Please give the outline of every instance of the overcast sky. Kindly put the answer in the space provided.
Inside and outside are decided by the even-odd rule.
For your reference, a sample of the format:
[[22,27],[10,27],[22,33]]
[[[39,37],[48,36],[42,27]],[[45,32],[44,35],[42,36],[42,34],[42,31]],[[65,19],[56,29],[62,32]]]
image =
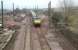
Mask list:
[[[50,7],[58,7],[59,6],[58,1],[59,0],[3,0],[4,4],[4,8],[8,9],[12,9],[12,3],[14,3],[16,9],[17,8],[21,8],[19,9],[24,8],[33,8],[37,7],[38,4],[38,8],[47,8],[48,6],[49,1],[51,1],[51,5],[53,5]],[[78,3],[78,0],[75,0],[76,3]],[[0,1],[1,1],[2,0],[0,0]],[[1,5],[1,4],[0,3],[0,5]]]

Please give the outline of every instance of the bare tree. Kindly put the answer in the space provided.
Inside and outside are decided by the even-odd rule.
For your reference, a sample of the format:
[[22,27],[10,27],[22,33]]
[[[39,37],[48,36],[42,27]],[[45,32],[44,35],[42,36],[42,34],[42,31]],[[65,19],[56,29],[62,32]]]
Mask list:
[[73,1],[71,0],[61,0],[60,2],[59,0],[60,6],[60,7],[63,11],[63,15],[65,20],[64,19],[65,23],[68,23],[68,21],[67,21],[69,16],[72,14]]

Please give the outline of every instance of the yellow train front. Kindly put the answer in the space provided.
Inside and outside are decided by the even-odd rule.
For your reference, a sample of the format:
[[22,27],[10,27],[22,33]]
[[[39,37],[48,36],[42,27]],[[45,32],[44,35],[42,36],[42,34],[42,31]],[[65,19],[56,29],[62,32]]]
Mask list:
[[36,17],[37,18],[33,18],[33,22],[32,20],[34,26],[36,27],[40,27],[41,26],[42,20],[41,19]]

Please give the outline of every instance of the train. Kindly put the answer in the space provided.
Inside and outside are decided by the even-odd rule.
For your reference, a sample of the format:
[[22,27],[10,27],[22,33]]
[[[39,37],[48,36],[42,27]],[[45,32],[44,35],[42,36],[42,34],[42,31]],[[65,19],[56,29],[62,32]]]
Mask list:
[[37,14],[33,11],[31,11],[32,17],[32,22],[35,27],[40,27],[42,22],[41,18],[37,16]]
[[36,27],[40,27],[42,22],[42,21],[39,17],[36,17],[32,18],[33,25]]

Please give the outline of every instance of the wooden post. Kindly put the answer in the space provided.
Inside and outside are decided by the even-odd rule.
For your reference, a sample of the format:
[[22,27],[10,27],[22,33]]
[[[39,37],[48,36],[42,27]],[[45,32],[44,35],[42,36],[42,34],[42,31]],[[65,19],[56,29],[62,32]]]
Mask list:
[[14,2],[13,4],[13,18],[14,16]]
[[48,5],[48,10],[49,22],[49,29],[51,26],[51,19],[52,21],[51,16],[51,0]]
[[1,1],[1,5],[2,17],[2,31],[4,28],[4,24],[3,13],[3,1]]

